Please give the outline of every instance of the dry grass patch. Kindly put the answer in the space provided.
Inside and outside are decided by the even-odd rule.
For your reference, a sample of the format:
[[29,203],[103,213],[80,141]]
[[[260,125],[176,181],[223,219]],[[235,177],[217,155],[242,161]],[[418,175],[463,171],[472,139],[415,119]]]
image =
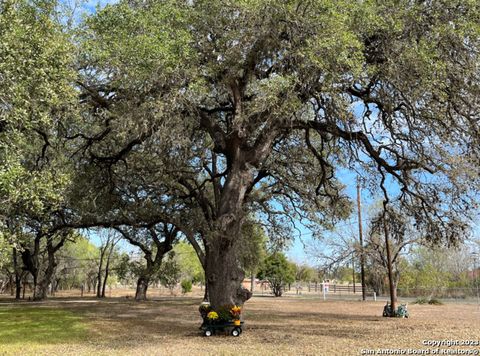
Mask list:
[[[244,332],[240,337],[222,336],[202,337],[199,328],[200,320],[197,308],[200,302],[199,298],[169,298],[141,303],[123,299],[109,299],[100,302],[92,301],[73,303],[52,301],[48,303],[81,317],[88,327],[89,336],[88,341],[73,345],[68,343],[52,345],[40,345],[44,354],[81,354],[176,355],[360,355],[363,349],[425,349],[422,340],[480,340],[480,309],[478,305],[448,304],[440,306],[424,305],[409,305],[410,319],[392,319],[380,317],[384,305],[380,302],[364,302],[326,301],[314,299],[258,297],[248,302],[244,310],[245,324]],[[33,354],[39,354],[37,346]],[[10,348],[9,353],[16,351]]]

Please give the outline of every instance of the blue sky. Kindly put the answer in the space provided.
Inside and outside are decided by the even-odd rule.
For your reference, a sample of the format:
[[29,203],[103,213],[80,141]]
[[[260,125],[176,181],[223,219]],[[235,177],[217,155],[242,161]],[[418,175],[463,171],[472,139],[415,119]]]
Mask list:
[[[348,171],[339,170],[337,178],[345,185],[345,194],[349,196],[354,204],[354,208],[351,215],[347,220],[339,222],[337,231],[340,229],[344,228],[349,231],[353,231],[358,234],[358,216],[356,200],[357,198],[356,179],[356,175]],[[305,252],[305,247],[310,245],[312,241],[312,232],[299,224],[298,228],[302,231],[300,236],[297,232],[294,236],[295,237],[291,246],[287,251],[287,256],[293,261],[299,264],[308,264],[314,266],[316,262],[310,255]],[[368,209],[368,205],[374,200],[371,195],[367,190],[363,189],[361,191],[362,217],[364,232],[366,227],[366,221]],[[328,235],[328,230],[324,232]]]

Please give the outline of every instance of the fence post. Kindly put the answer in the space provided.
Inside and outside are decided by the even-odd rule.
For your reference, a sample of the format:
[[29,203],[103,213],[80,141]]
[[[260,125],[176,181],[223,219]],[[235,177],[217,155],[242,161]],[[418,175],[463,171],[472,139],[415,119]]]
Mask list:
[[373,292],[373,297],[375,302],[377,300],[376,296],[376,292]]

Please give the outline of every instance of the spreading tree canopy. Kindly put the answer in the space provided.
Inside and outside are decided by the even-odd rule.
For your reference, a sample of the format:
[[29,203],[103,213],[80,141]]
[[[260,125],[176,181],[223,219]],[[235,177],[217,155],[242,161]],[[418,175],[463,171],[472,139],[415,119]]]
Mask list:
[[279,236],[289,235],[285,227],[299,220],[328,226],[349,214],[350,202],[342,190],[345,170],[358,171],[372,190],[381,188],[386,201],[394,201],[423,228],[428,226],[431,239],[441,241],[458,239],[478,188],[479,128],[479,62],[480,9],[477,1],[338,1],[326,0],[304,1],[242,0],[230,1],[130,0],[111,5],[88,17],[75,40],[78,49],[77,67],[80,116],[73,117],[65,133],[77,161],[79,196],[69,218],[82,221],[82,212],[98,210],[98,217],[116,224],[142,220],[148,223],[162,222],[177,226],[192,242],[206,269],[207,284],[212,305],[241,304],[250,294],[239,286],[244,276],[240,261],[242,248],[241,227],[247,215],[254,212]]

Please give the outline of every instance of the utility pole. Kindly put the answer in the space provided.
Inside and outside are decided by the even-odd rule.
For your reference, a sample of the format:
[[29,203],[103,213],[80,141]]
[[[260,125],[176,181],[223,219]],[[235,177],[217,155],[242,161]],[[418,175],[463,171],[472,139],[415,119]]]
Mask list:
[[362,300],[365,301],[366,299],[366,295],[365,272],[365,263],[364,254],[363,237],[362,224],[361,207],[360,186],[360,182],[357,178],[357,203],[359,232],[360,252],[360,260],[361,276],[362,296]]

